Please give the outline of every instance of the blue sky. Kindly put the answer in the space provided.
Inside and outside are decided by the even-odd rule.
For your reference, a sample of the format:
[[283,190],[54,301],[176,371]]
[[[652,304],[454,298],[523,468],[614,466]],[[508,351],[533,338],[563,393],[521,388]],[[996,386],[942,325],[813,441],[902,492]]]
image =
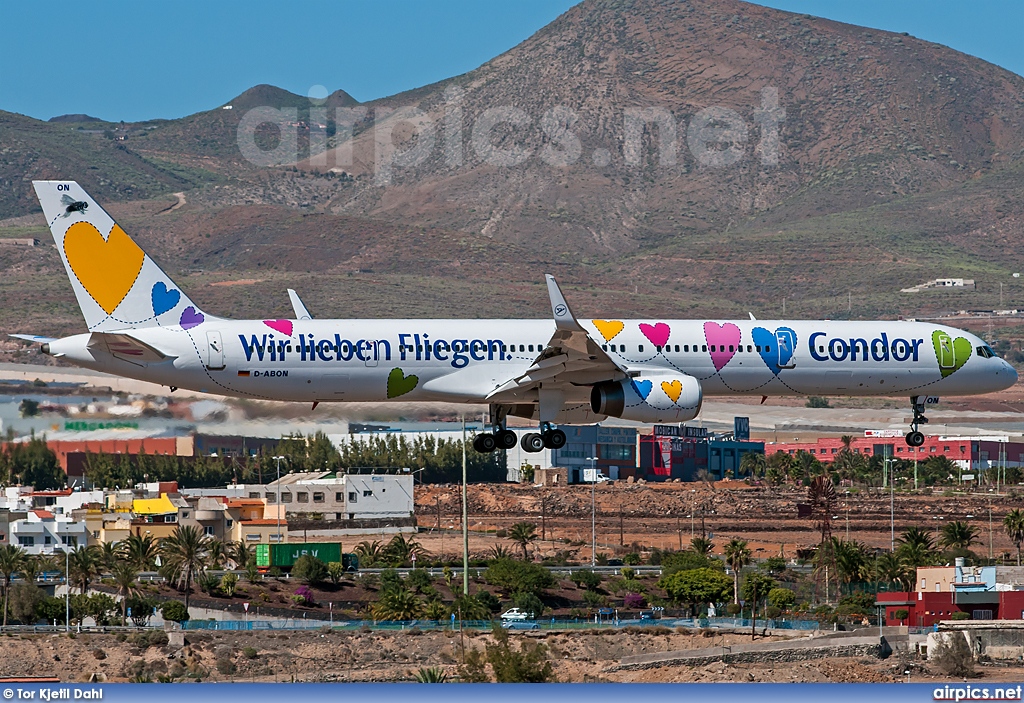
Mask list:
[[[299,10],[278,1],[225,2],[109,0],[92,7],[64,0],[46,2],[6,2],[0,24],[0,108],[44,119],[64,113],[84,113],[110,120],[178,117],[217,106],[257,83],[270,83],[302,95],[318,84],[332,91],[341,87],[363,102],[466,72],[515,45],[574,5],[576,0],[436,0],[356,0],[304,2]],[[1012,0],[762,0],[769,6],[912,35],[947,45],[1024,75],[1024,2]]]

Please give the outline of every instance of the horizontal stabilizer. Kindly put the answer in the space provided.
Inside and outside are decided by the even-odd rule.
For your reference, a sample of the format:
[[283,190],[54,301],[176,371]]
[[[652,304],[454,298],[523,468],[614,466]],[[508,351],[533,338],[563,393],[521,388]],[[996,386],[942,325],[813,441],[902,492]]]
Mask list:
[[9,337],[32,343],[46,344],[57,340],[54,338],[38,335],[12,334],[8,334]]
[[93,332],[87,346],[94,348],[105,349],[116,358],[139,364],[157,363],[175,358],[164,353],[154,347],[144,343],[127,334],[121,333],[99,333]]

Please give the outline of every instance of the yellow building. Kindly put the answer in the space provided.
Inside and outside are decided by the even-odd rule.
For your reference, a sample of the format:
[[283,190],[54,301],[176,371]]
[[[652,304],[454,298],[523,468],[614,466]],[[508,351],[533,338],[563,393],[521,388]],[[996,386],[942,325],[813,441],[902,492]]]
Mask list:
[[956,581],[956,567],[952,566],[939,566],[935,567],[917,567],[917,573],[916,592],[950,592],[954,590],[954,584]]
[[158,498],[144,499],[134,499],[131,512],[135,515],[131,522],[131,533],[140,536],[148,535],[156,539],[163,539],[172,535],[178,527],[178,508],[165,493]]

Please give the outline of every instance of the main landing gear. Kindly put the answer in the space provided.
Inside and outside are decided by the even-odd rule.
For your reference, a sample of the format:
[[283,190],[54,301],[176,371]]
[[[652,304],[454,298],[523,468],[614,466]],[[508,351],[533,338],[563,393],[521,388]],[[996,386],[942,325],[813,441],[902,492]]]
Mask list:
[[[501,406],[491,406],[490,423],[493,428],[492,432],[478,434],[473,440],[473,448],[479,453],[489,453],[499,450],[506,450],[513,449],[519,440],[515,432],[508,430],[505,425],[508,408]],[[559,449],[565,446],[567,439],[565,433],[549,423],[541,423],[541,433],[528,433],[523,436],[520,445],[524,451],[532,453],[539,452],[546,448]]]
[[912,396],[911,400],[913,412],[913,416],[910,427],[911,431],[905,435],[905,440],[908,446],[913,447],[919,447],[923,445],[925,440],[924,434],[919,431],[919,425],[927,423],[928,421],[924,414],[925,410],[924,396]]
[[528,433],[523,436],[520,445],[523,450],[530,453],[536,453],[541,451],[546,448],[553,449],[559,449],[565,446],[567,439],[565,434],[562,430],[558,429],[549,423],[542,423],[540,433]]

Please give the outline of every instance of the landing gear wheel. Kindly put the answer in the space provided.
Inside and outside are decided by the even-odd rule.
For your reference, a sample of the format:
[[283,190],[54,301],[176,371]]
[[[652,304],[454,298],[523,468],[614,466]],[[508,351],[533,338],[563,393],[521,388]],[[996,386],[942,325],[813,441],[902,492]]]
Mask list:
[[516,445],[518,441],[517,435],[512,430],[501,430],[494,433],[497,448],[502,449],[513,449]]
[[494,435],[487,433],[477,434],[473,441],[473,446],[476,451],[482,453],[490,453],[494,451],[496,447],[496,441]]
[[523,450],[529,453],[537,453],[541,451],[545,448],[545,443],[542,435],[535,433],[528,433],[523,435],[520,445]]
[[912,396],[911,401],[913,412],[913,417],[910,425],[911,431],[907,433],[905,439],[907,444],[912,447],[919,447],[923,445],[925,440],[924,434],[919,431],[919,425],[928,423],[928,419],[924,416],[925,410],[925,396]]
[[542,435],[545,448],[555,449],[559,449],[565,446],[567,439],[565,433],[559,429],[555,429]]

